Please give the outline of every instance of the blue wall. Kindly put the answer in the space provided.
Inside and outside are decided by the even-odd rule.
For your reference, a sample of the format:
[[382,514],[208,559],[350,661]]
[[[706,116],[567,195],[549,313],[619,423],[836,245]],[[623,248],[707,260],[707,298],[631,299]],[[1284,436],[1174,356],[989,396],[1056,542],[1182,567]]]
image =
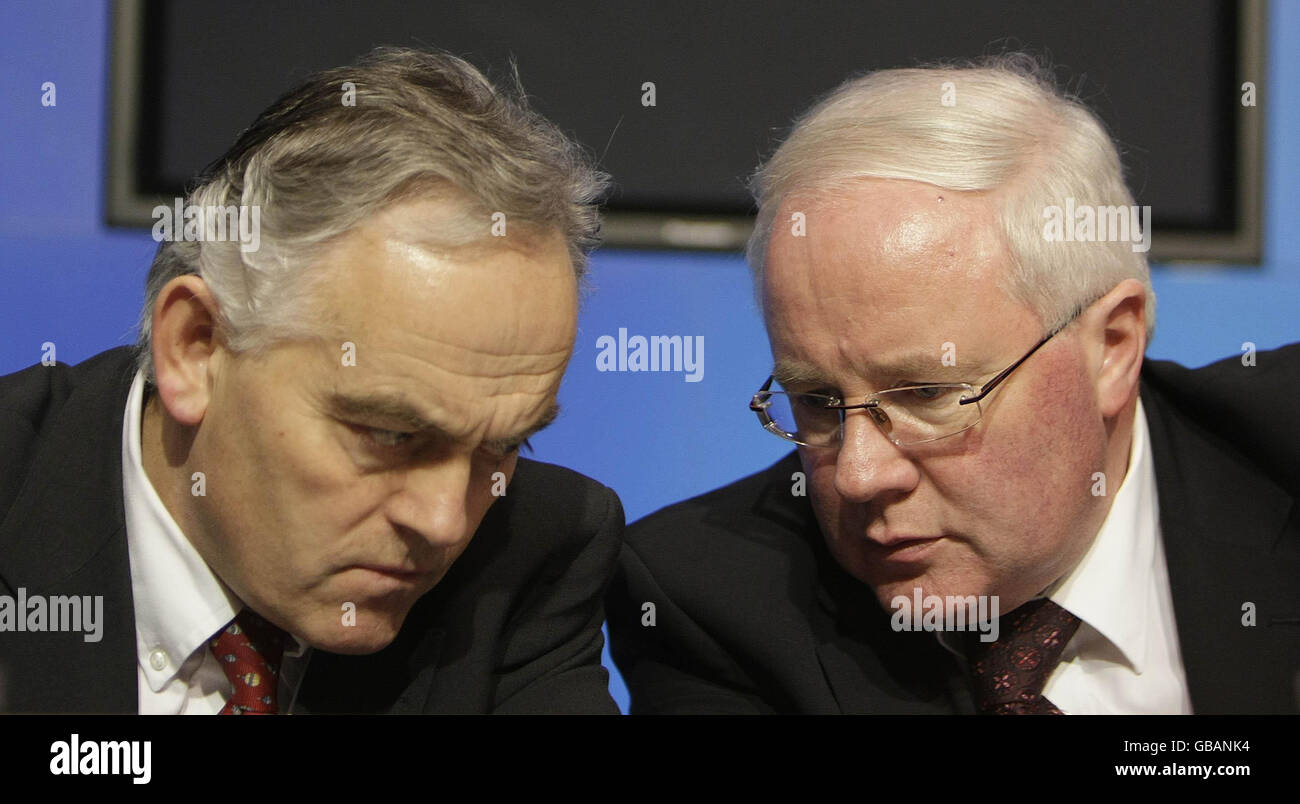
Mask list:
[[[567,465],[603,481],[620,493],[630,522],[662,506],[762,468],[786,452],[781,442],[758,431],[745,403],[770,366],[767,344],[751,300],[748,276],[740,256],[602,251],[592,260],[592,293],[584,305],[578,346],[561,394],[564,416],[534,442],[537,458]],[[0,375],[39,362],[42,342],[55,342],[61,362],[77,362],[110,347],[132,342],[145,273],[155,247],[148,232],[111,230],[102,223],[107,110],[109,4],[79,0],[33,3],[3,0],[0,30],[0,133]],[[1261,86],[1260,107],[1267,117],[1264,262],[1259,267],[1159,266],[1153,278],[1159,304],[1157,333],[1148,354],[1196,366],[1239,352],[1246,340],[1265,350],[1297,339],[1300,298],[1300,40],[1300,2],[1280,0],[1270,5],[1269,69]],[[672,334],[704,336],[704,374],[701,382],[689,383],[676,373],[603,373],[596,370],[597,337],[617,334],[621,326],[631,335]],[[57,85],[57,107],[42,108],[39,89],[46,80]],[[624,706],[627,694],[615,672],[611,688]]]

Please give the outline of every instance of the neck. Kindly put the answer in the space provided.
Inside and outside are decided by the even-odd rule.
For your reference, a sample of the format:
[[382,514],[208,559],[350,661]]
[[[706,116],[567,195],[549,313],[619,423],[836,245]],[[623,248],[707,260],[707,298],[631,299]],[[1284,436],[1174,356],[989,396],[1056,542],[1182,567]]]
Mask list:
[[1104,510],[1108,511],[1114,496],[1128,474],[1133,436],[1136,424],[1136,414],[1138,397],[1136,393],[1112,420],[1106,421],[1107,442],[1104,472],[1107,479],[1107,503]]
[[192,536],[197,533],[198,521],[193,502],[191,456],[195,433],[194,429],[181,426],[168,416],[155,391],[147,387],[142,407],[141,438],[141,462],[147,478],[168,512],[186,537],[202,553],[200,546]]

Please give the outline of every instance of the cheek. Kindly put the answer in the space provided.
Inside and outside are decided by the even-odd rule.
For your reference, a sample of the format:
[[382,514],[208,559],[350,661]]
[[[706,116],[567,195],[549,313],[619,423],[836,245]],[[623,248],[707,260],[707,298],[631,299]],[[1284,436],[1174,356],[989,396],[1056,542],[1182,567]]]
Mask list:
[[[995,446],[997,467],[1027,486],[1036,480],[1045,489],[1071,488],[1078,492],[1087,492],[1090,472],[1099,467],[1104,445],[1104,427],[1093,392],[1082,373],[1082,367],[1068,364],[1052,367],[1049,377],[1036,385],[1034,395],[1023,394],[1024,403],[1006,417],[1006,423],[990,431],[990,444]],[[1057,506],[1064,501],[1056,499]]]
[[1092,473],[1101,468],[1104,449],[1104,431],[1090,391],[1068,367],[1060,367],[1051,379],[1035,385],[1035,394],[1009,395],[986,413],[970,448],[961,454],[928,462],[925,468],[929,480],[950,505],[955,527],[966,531],[988,549],[999,543],[1013,549],[1034,552],[1055,550],[1073,532],[1074,524],[1091,504]]
[[328,421],[294,408],[285,400],[262,398],[245,403],[227,429],[222,461],[237,472],[237,496],[223,502],[243,510],[243,518],[265,532],[272,523],[290,541],[293,532],[309,531],[317,541],[322,533],[344,530],[360,521],[383,500],[382,477],[363,475]]

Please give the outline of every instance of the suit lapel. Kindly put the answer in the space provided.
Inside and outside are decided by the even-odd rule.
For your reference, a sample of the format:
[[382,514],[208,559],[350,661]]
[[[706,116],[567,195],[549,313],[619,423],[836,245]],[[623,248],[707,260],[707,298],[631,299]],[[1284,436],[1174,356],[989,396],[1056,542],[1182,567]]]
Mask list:
[[[903,715],[930,714],[976,714],[969,688],[955,661],[950,658],[934,657],[943,664],[928,667],[910,676],[892,679],[887,686],[896,692],[883,695],[878,676],[883,671],[879,657],[861,641],[844,637],[818,644],[817,656],[838,707],[837,713]],[[911,634],[919,639],[931,635]]]
[[817,655],[840,712],[852,714],[936,714],[975,713],[960,664],[938,642],[934,634],[926,632],[897,633],[892,630],[889,616],[883,611],[870,588],[843,572],[837,565],[823,564],[818,602],[829,619],[829,625],[820,627]]
[[[1299,622],[1300,579],[1295,575],[1298,536],[1292,496],[1242,457],[1232,445],[1189,420],[1159,392],[1145,384],[1142,390],[1154,457],[1161,526],[1181,651],[1195,713],[1296,712],[1294,675],[1300,668],[1300,626],[1283,621]],[[1255,606],[1256,625],[1243,624],[1246,606]]]
[[121,467],[122,417],[133,374],[129,349],[112,351],[89,367],[50,421],[43,423],[41,439],[24,484],[0,527],[0,578],[14,596],[21,587],[28,595],[104,596],[100,641],[88,642],[82,632],[7,634],[5,684],[17,690],[25,708],[39,711],[136,712],[138,707],[134,615],[126,537]]

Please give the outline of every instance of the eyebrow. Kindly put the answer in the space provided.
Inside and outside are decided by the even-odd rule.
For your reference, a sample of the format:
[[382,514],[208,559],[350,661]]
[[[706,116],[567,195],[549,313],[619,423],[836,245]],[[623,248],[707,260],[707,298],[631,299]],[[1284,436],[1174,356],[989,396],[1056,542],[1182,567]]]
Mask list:
[[[943,364],[942,353],[910,352],[885,361],[875,362],[864,365],[866,375],[893,378],[909,378],[932,379],[935,374],[943,374],[950,378],[958,374],[969,376],[973,367],[977,377],[986,372],[981,363],[961,364],[949,366]],[[774,364],[772,374],[776,381],[784,387],[804,385],[836,385],[838,381],[813,363],[795,359],[777,359]]]
[[504,452],[521,444],[553,423],[558,416],[561,408],[557,402],[553,402],[533,424],[521,432],[511,437],[484,442],[485,445],[495,450]]
[[[402,399],[385,396],[353,396],[337,393],[330,395],[329,402],[338,415],[395,425],[415,433],[450,437],[444,428],[426,418],[412,405]],[[491,447],[509,447],[526,440],[552,424],[559,415],[560,407],[557,402],[552,402],[535,422],[515,435],[483,443]]]

